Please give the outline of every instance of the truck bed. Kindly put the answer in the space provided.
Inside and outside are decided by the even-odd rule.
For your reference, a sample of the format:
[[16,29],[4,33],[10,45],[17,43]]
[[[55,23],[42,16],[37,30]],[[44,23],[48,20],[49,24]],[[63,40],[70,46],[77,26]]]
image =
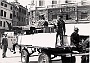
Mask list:
[[[35,46],[44,47],[49,48],[47,47],[54,48],[55,48],[56,38],[56,33],[36,33],[34,34],[26,35],[22,35],[18,36],[18,44],[21,45],[30,45]],[[66,35],[64,37],[64,44],[68,46],[70,46],[70,37],[71,33],[73,33],[75,27],[78,27],[79,29],[79,34],[82,35],[86,36],[90,36],[90,32],[89,27],[90,29],[90,23],[85,23],[87,24],[81,23],[83,24],[68,24],[64,25],[66,26]],[[60,42],[59,44],[60,40],[58,38],[58,45],[60,45]]]
[[[35,33],[37,34],[25,35],[18,36],[18,44],[23,45],[29,45],[42,47],[46,47],[49,48],[47,47],[54,48],[55,48],[56,38],[56,33]],[[67,38],[67,36],[64,36],[64,44],[69,45],[70,43],[69,44],[70,40],[70,37]],[[58,43],[60,44],[59,41]]]

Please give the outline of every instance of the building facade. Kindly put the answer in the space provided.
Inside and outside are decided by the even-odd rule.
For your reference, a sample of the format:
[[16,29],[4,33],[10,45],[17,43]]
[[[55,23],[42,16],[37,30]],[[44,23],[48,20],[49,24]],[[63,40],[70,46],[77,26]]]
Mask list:
[[23,26],[28,25],[28,9],[27,8],[22,6],[23,5],[19,5],[21,4],[17,2],[11,2],[11,3],[13,7],[13,26]]
[[[65,1],[59,0],[53,0],[47,1],[49,0],[42,0],[44,1],[40,0],[35,0],[37,1],[33,0],[32,0],[31,4],[30,13],[31,17],[30,15],[31,19],[31,23],[32,25],[35,24],[38,26],[39,24],[40,26],[43,25],[44,21],[48,21],[49,24],[55,24],[58,17],[58,15],[63,15],[63,18],[66,23],[74,23],[83,21],[84,23],[84,21],[87,22],[90,20],[90,5],[86,4],[82,4],[82,1],[83,0],[78,1],[74,0],[63,0]],[[88,2],[86,0],[84,1],[83,2]]]
[[7,22],[12,24],[12,20],[13,16],[12,18],[13,12],[13,8],[11,4],[5,1],[2,1],[0,0],[0,27],[3,29],[8,29],[8,26],[6,22],[7,20]]
[[[9,29],[8,26],[7,22],[12,25],[12,21],[13,9],[12,5],[5,0],[0,0],[0,36],[1,37],[4,31]],[[0,38],[0,42],[1,42],[1,38]]]

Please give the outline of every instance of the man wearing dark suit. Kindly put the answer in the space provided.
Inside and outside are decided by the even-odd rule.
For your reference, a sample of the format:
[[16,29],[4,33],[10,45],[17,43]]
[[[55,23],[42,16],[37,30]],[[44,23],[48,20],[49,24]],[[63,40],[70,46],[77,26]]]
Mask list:
[[3,52],[2,56],[3,58],[6,57],[6,54],[8,46],[8,39],[5,37],[7,37],[6,33],[4,36],[3,34],[2,45]]
[[60,37],[61,43],[60,41],[61,46],[65,45],[63,43],[63,35],[65,35],[65,22],[63,21],[63,17],[64,16],[60,15],[58,20],[56,21],[58,21],[57,24],[57,28],[56,41],[56,45],[57,43],[57,39],[59,35]]

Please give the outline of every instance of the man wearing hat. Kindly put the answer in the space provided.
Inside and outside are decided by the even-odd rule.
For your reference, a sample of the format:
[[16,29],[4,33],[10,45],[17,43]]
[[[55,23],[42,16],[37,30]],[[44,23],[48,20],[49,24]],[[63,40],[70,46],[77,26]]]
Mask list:
[[7,36],[8,35],[4,34],[2,40],[2,47],[3,51],[2,58],[6,57],[6,55],[8,44]]
[[78,28],[74,28],[74,31],[71,35],[71,45],[75,45],[76,46],[78,51],[81,51],[79,50],[80,48],[80,43],[79,45],[80,41],[80,37],[78,33],[79,31],[79,29]]
[[59,17],[57,21],[58,21],[57,24],[57,28],[56,41],[56,46],[57,44],[57,39],[59,35],[60,37],[60,42],[61,46],[65,45],[63,43],[63,35],[65,35],[65,22],[63,20],[63,16],[61,15],[59,15]]
[[[76,26],[76,28],[74,28],[74,32],[72,33],[70,38],[71,42],[71,45],[75,45],[78,50],[78,48],[80,40],[78,32],[79,32],[79,30]],[[72,63],[75,63],[76,61],[76,60],[75,56],[71,57],[73,58]]]
[[79,40],[80,42],[79,38],[79,34],[78,33],[79,29],[78,28],[74,28],[74,31],[71,35],[71,44],[77,46],[79,45]]

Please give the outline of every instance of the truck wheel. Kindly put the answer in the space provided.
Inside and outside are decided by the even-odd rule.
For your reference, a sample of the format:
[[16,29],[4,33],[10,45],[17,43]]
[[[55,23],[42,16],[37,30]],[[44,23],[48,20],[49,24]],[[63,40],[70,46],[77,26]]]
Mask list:
[[21,55],[21,62],[24,63],[28,63],[29,61],[29,55],[26,50],[22,50]]
[[42,52],[39,56],[38,61],[38,63],[51,63],[51,59],[50,58],[47,54],[43,53]]

